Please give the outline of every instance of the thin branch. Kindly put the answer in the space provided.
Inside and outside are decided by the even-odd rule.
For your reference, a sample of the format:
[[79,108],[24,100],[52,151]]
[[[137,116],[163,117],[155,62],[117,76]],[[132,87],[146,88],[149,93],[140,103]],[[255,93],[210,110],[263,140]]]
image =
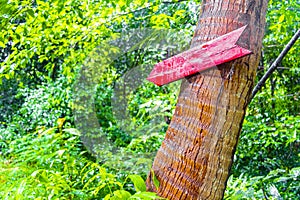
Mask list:
[[[289,69],[291,68],[280,66],[279,66],[275,69],[291,70]],[[258,66],[258,70],[264,70],[264,66]]]
[[300,34],[300,28],[291,39],[287,45],[285,47],[280,54],[272,64],[266,73],[260,80],[255,87],[252,93],[252,95],[251,100],[255,96],[258,91],[259,91],[266,81],[275,70],[276,69],[278,64],[281,62],[284,57],[288,52],[297,40],[299,38]]

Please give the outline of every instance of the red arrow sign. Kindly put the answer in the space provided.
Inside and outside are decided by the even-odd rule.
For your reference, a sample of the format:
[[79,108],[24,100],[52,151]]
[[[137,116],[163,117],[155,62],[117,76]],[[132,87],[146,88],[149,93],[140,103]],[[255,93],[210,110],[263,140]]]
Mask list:
[[172,82],[185,77],[202,71],[216,66],[252,53],[252,52],[248,50],[237,45],[236,43],[247,26],[244,26],[240,28],[201,45],[190,49],[184,52],[156,64],[154,68],[147,79],[152,82],[159,86]]

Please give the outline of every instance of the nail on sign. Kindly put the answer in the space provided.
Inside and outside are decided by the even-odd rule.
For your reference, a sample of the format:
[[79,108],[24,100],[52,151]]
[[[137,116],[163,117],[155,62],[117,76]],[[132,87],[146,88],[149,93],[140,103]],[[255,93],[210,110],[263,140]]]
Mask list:
[[248,50],[237,45],[237,41],[240,37],[244,30],[245,30],[246,26],[242,27],[196,47],[190,49],[184,52],[167,59],[155,65],[154,69],[151,72],[147,80],[148,80],[159,86],[165,85],[166,84],[194,74],[213,67],[233,60],[252,53],[252,52]]

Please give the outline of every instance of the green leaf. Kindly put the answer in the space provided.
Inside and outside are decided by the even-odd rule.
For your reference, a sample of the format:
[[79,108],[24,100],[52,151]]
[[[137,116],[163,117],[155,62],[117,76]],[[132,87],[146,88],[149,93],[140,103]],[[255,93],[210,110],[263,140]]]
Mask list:
[[286,16],[282,15],[279,17],[279,23],[283,22],[285,17]]
[[116,200],[126,200],[130,198],[131,196],[132,195],[128,192],[124,190],[118,190],[114,192],[112,197],[108,198],[106,195],[105,199]]
[[154,184],[157,190],[158,190],[158,189],[160,185],[159,181],[156,176],[153,169],[151,169],[151,173],[152,177],[151,175]]
[[34,18],[34,13],[33,9],[28,9],[27,12],[27,14],[33,18]]
[[137,192],[137,193],[131,196],[130,199],[138,199],[149,200],[156,199],[154,200],[160,199],[164,199],[160,197],[155,193],[153,192]]
[[144,180],[140,177],[142,176],[136,175],[129,175],[128,178],[130,178],[133,183],[136,190],[136,191],[140,191],[142,192],[146,191],[146,186]]
[[0,46],[1,48],[5,48],[6,46],[1,40],[0,42]]

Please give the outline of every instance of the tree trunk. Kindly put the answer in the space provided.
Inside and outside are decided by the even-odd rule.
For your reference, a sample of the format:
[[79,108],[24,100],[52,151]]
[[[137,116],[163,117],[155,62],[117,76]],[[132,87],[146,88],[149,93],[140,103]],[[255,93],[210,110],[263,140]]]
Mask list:
[[148,190],[157,192],[161,196],[171,200],[180,199],[211,199],[215,200],[223,198],[224,193],[238,139],[247,105],[250,99],[260,55],[265,25],[265,16],[267,5],[267,0],[230,0],[210,1],[203,0],[200,18],[192,42],[192,46],[198,45],[248,24],[238,43],[241,46],[251,50],[253,54],[219,66],[215,68],[190,77],[183,80],[180,93],[174,115],[167,131],[164,141],[155,158],[152,169],[160,184],[157,189],[154,184],[153,173],[149,174],[147,181]]

